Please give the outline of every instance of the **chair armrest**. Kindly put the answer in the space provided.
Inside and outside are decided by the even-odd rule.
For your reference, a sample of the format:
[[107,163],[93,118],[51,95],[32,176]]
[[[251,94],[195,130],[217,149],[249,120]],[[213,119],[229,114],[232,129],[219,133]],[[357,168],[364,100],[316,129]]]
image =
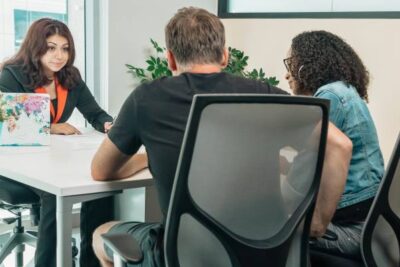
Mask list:
[[114,255],[117,254],[123,262],[131,264],[140,263],[143,259],[143,254],[140,247],[138,242],[129,234],[101,234],[102,238],[107,247],[108,247],[113,251]]

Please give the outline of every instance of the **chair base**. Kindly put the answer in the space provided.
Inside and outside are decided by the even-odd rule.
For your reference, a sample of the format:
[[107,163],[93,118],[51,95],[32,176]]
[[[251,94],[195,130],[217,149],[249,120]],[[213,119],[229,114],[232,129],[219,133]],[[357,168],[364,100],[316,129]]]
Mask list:
[[15,251],[16,257],[16,266],[23,266],[23,253],[25,250],[25,244],[27,244],[33,247],[37,247],[36,246],[37,237],[30,231],[26,231],[28,232],[16,233],[7,233],[2,235],[0,239],[4,236],[10,235],[7,241],[1,246],[0,255],[0,263],[2,263],[7,256],[13,251]]

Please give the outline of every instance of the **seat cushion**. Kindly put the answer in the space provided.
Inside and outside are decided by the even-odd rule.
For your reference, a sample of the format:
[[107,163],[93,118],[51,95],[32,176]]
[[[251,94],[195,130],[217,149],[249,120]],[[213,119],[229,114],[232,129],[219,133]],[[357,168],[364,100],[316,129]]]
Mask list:
[[39,202],[39,196],[27,186],[17,182],[13,181],[2,176],[0,176],[0,200],[9,204],[15,205],[26,204],[33,204]]
[[348,258],[342,255],[332,254],[325,252],[312,249],[311,251],[310,249],[310,256],[311,266],[314,267],[363,267],[364,265],[362,259],[356,259]]

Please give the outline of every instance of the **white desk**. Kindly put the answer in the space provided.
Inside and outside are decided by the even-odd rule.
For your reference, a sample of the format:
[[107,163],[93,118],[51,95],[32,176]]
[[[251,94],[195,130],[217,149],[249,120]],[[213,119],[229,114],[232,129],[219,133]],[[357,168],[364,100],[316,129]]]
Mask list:
[[128,179],[110,182],[98,182],[92,180],[90,172],[90,164],[92,158],[104,136],[99,133],[89,132],[88,135],[76,136],[51,136],[51,146],[45,147],[0,147],[0,175],[53,194],[57,196],[57,267],[67,267],[72,266],[71,236],[72,228],[72,221],[71,217],[73,204],[96,199],[120,193],[123,189],[139,187],[146,187],[152,185],[152,177],[149,171],[145,170]]

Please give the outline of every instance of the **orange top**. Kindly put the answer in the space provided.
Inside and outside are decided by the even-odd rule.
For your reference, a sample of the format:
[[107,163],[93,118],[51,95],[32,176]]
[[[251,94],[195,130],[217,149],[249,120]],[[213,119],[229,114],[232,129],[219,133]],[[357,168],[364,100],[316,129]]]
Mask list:
[[[52,120],[52,123],[57,123],[60,119],[63,113],[66,103],[68,92],[69,91],[65,88],[55,80],[56,89],[57,101],[57,114],[55,114],[55,110],[53,105],[51,101],[50,104],[50,108]],[[44,87],[40,87],[36,89],[35,88],[35,93],[47,93],[46,89]]]

